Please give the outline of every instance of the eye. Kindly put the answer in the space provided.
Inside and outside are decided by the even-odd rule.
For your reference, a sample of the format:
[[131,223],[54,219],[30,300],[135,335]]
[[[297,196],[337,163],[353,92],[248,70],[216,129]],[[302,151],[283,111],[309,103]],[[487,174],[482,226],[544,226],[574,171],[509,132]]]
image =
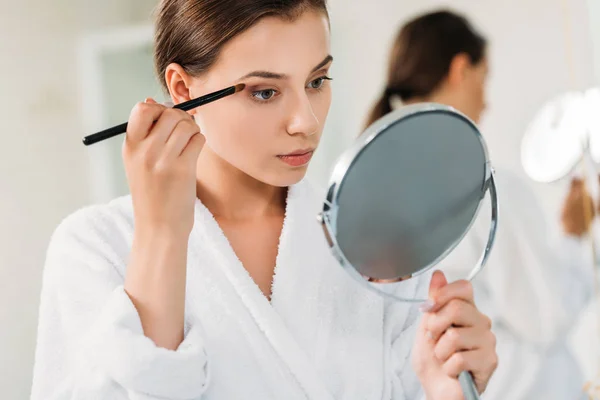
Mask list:
[[324,77],[320,77],[314,80],[309,83],[309,87],[313,89],[320,89],[323,85],[325,81],[326,80],[330,80],[332,79],[326,76],[322,76]]
[[261,100],[266,101],[271,99],[276,93],[277,92],[273,89],[268,89],[264,90],[258,91],[252,93],[252,96],[259,100]]

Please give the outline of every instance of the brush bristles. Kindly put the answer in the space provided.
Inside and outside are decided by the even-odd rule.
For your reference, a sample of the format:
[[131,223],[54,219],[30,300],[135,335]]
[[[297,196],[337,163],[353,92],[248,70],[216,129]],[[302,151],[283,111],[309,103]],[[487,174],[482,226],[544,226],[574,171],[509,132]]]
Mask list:
[[235,93],[242,91],[245,87],[246,85],[242,83],[240,84],[235,85]]

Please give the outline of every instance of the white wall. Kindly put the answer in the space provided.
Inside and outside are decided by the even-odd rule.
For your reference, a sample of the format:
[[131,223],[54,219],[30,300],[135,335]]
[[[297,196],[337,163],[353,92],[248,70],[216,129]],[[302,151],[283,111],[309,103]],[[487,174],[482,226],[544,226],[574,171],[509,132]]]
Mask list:
[[82,132],[78,96],[75,44],[81,34],[108,26],[147,20],[154,2],[142,0],[79,1],[75,0],[48,1],[40,0],[3,1],[0,8],[0,107],[1,138],[0,159],[0,390],[2,399],[26,399],[29,395],[42,266],[49,236],[63,216],[87,202],[90,185],[87,179],[87,165],[86,150],[81,143]]
[[[584,312],[579,324],[574,331],[571,341],[574,349],[580,359],[585,372],[589,379],[595,378],[597,383],[598,375],[600,372],[600,327],[598,314],[600,313],[600,298],[596,298],[588,306]],[[591,32],[592,46],[594,85],[599,87],[600,83],[600,2],[596,0],[588,0],[589,28]],[[598,235],[595,240],[599,240]]]
[[[482,130],[490,148],[492,161],[522,174],[520,163],[520,141],[525,128],[539,106],[551,96],[564,90],[587,86],[593,82],[591,44],[585,0],[505,0],[501,1],[483,0],[423,0],[415,1],[379,0],[371,3],[360,0],[330,0],[335,64],[333,75],[335,88],[334,101],[328,124],[336,138],[325,138],[332,149],[339,142],[338,152],[343,146],[342,142],[356,136],[364,121],[366,111],[378,95],[384,83],[388,52],[399,25],[412,16],[439,6],[448,6],[467,15],[491,41],[491,76],[489,84],[489,109],[482,123]],[[548,212],[554,211],[562,188],[561,184],[552,186],[536,186],[545,203]],[[572,48],[576,77],[574,83],[570,79],[566,60],[567,48]],[[566,43],[564,23],[570,13],[570,41]],[[563,5],[568,3],[568,11],[564,11]],[[344,140],[338,139],[337,134],[343,135]]]
[[[45,250],[49,235],[63,216],[89,201],[90,184],[87,180],[87,153],[80,141],[82,135],[75,62],[75,42],[82,33],[110,26],[146,21],[155,0],[60,1],[29,0],[3,2],[0,14],[0,109],[1,133],[0,179],[2,194],[0,198],[0,351],[0,386],[3,399],[26,399],[29,394],[41,276]],[[519,171],[519,141],[527,122],[537,108],[549,95],[571,88],[564,59],[565,45],[562,29],[563,17],[560,0],[456,0],[448,3],[467,13],[491,39],[493,73],[490,85],[490,111],[483,126],[494,161]],[[430,0],[399,1],[395,0],[330,0],[332,20],[335,66],[333,71],[335,92],[334,102],[323,149],[311,171],[315,174],[331,165],[331,160],[358,132],[367,109],[381,87],[388,49],[398,24],[410,15],[443,2]],[[590,84],[591,68],[583,0],[564,0],[569,2],[573,15],[575,64],[579,73],[577,85]],[[562,186],[536,186],[548,211],[556,207]]]
[[594,71],[595,83],[600,86],[600,2],[596,0],[587,0],[589,16],[591,36],[592,40],[594,61]]

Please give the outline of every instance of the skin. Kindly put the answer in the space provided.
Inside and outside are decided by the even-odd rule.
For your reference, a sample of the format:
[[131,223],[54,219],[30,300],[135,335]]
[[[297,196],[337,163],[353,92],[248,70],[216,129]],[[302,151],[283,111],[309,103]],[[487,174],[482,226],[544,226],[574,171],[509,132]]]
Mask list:
[[457,281],[449,284],[441,271],[436,271],[431,280],[429,292],[430,305],[428,304],[418,329],[412,357],[412,364],[423,385],[428,400],[436,399],[463,399],[462,390],[457,380],[461,371],[470,371],[479,392],[483,393],[491,376],[497,367],[498,359],[495,351],[496,339],[491,330],[491,320],[476,309],[471,282],[465,280]]
[[487,57],[483,57],[478,63],[473,64],[467,54],[461,53],[453,58],[449,67],[448,73],[433,92],[429,96],[410,99],[407,103],[411,103],[426,102],[430,101],[448,105],[463,113],[478,125],[486,108],[486,82],[489,74],[489,70]]
[[[315,149],[318,145],[331,101],[331,90],[326,76],[331,63],[328,22],[324,14],[308,11],[291,23],[269,16],[226,44],[214,66],[202,76],[189,76],[179,65],[173,64],[167,68],[165,78],[174,104],[238,83],[247,84],[243,91],[187,113],[160,105],[150,99],[134,106],[122,152],[134,206],[135,229],[131,256],[125,280],[125,289],[138,311],[145,334],[159,346],[172,350],[177,349],[183,338],[187,245],[194,221],[194,205],[198,197],[215,217],[238,257],[265,295],[269,299],[279,237],[282,228],[287,187],[300,181],[306,173],[307,165],[293,167],[283,162],[279,156],[302,149]],[[430,400],[462,399],[455,371],[438,358],[463,347],[478,349],[475,357],[465,360],[460,366],[472,370],[482,391],[494,370],[495,352],[486,318],[473,305],[470,284],[432,282],[432,293],[440,308],[430,310],[423,332],[430,330],[438,335],[435,343],[446,343],[443,327],[447,323],[465,326],[465,331],[456,330],[460,339],[455,346],[446,344],[437,355],[430,342],[423,341],[424,334],[415,342],[416,368]],[[443,396],[435,390],[440,380],[453,392],[453,397]],[[263,73],[248,77],[255,70],[286,76],[275,79]],[[456,303],[454,312],[443,318],[445,308]]]

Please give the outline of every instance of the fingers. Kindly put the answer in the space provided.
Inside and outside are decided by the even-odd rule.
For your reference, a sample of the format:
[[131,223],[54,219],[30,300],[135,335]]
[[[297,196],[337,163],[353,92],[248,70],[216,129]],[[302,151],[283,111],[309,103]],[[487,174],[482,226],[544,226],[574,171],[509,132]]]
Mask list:
[[483,329],[491,329],[491,322],[488,317],[480,313],[474,305],[463,300],[455,299],[446,304],[442,309],[434,313],[428,313],[426,322],[427,330],[432,339],[436,342],[450,327],[480,327]]
[[443,272],[438,270],[433,273],[430,283],[429,288],[429,295],[430,299],[434,298],[442,289],[444,287],[448,284],[447,280]]
[[187,119],[183,120],[180,120],[169,137],[164,149],[164,157],[168,159],[174,159],[182,155],[182,154],[189,144],[191,139],[196,135],[200,135],[202,138],[201,142],[203,142],[203,137],[200,133],[200,129],[193,119]]
[[495,335],[491,332],[491,320],[477,309],[475,305],[472,285],[467,281],[459,281],[448,284],[443,274],[436,271],[432,277],[430,285],[430,301],[423,316],[415,343],[415,347],[418,351],[413,354],[413,367],[420,377],[425,376],[427,372],[436,368],[451,378],[458,379],[459,374],[464,371],[471,372],[478,390],[483,393],[491,375],[497,366],[496,341]]
[[201,133],[197,133],[191,137],[186,146],[182,151],[180,156],[181,158],[191,162],[197,162],[200,153],[206,141],[205,136]]
[[160,116],[166,108],[163,106],[154,102],[141,102],[136,104],[132,110],[128,122],[126,141],[133,144],[143,141],[148,135],[154,123]]
[[[443,286],[437,286],[440,278],[436,278],[439,271],[436,271],[433,276],[430,285],[430,293],[429,297],[432,304],[426,311],[435,312],[439,310],[452,300],[462,300],[469,303],[474,304],[474,296],[472,284],[468,281],[464,280],[448,283]],[[434,282],[436,279],[438,282]]]
[[438,360],[442,362],[447,362],[453,354],[464,351],[477,350],[491,344],[495,348],[495,336],[488,330],[477,327],[470,327],[468,328],[451,328],[447,330],[442,335],[435,346],[434,352]]
[[459,374],[464,371],[468,371],[473,375],[475,383],[479,391],[483,392],[490,376],[497,367],[498,363],[498,359],[495,351],[479,350],[474,350],[455,353],[442,366],[443,371],[449,376],[453,378],[458,378]]
[[479,370],[485,366],[485,354],[481,351],[467,351],[463,352],[459,352],[452,355],[448,361],[443,364],[443,370],[449,377],[458,378],[459,374],[464,371],[474,371]]
[[194,122],[193,121],[192,117],[184,111],[177,109],[164,107],[164,110],[152,128],[148,139],[154,143],[150,146],[162,147],[168,141],[169,137],[175,129],[176,126],[182,121]]
[[[126,147],[130,150],[138,146],[143,146],[144,157],[147,163],[153,164],[160,159],[173,159],[179,156],[182,150],[188,143],[192,135],[199,132],[199,129],[191,116],[182,110],[166,107],[157,103],[152,99],[146,99],[145,103],[138,103],[134,108],[131,115],[127,134]],[[174,153],[171,157],[166,145],[170,137],[175,131],[184,137],[176,139],[170,150]]]

